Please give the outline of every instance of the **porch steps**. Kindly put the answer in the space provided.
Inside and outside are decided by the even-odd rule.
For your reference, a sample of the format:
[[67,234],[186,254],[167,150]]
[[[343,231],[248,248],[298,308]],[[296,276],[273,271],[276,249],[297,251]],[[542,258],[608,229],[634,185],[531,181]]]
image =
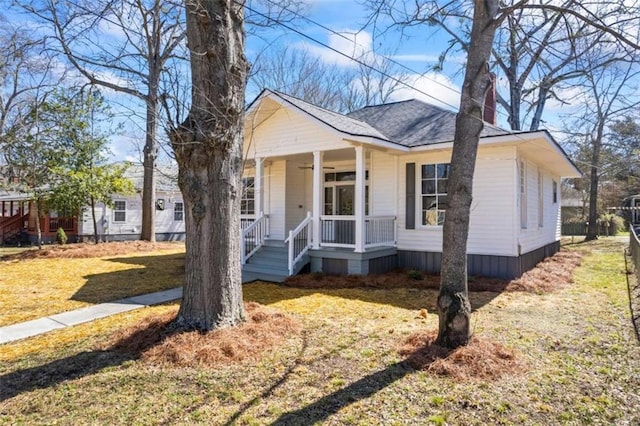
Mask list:
[[[271,240],[267,240],[263,246],[252,256],[242,268],[243,278],[243,282],[247,282],[257,280],[275,282],[282,282],[289,276],[288,267],[288,249],[283,241]],[[310,260],[303,258],[296,266],[295,274]]]

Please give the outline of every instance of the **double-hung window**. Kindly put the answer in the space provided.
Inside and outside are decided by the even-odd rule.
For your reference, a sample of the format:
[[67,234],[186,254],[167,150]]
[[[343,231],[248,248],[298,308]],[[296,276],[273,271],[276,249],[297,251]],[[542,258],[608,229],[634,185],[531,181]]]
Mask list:
[[255,214],[255,201],[254,178],[252,177],[243,178],[243,189],[241,201],[241,214],[246,215],[251,215]]
[[125,222],[126,220],[126,201],[114,201],[114,222]]
[[450,164],[446,163],[440,163],[436,164],[430,164],[422,165],[421,172],[421,192],[422,202],[421,215],[422,225],[427,226],[438,226],[443,225],[445,218],[445,213],[448,206],[448,180],[450,172]]
[[175,202],[174,205],[174,221],[180,222],[184,220],[184,203],[182,202]]

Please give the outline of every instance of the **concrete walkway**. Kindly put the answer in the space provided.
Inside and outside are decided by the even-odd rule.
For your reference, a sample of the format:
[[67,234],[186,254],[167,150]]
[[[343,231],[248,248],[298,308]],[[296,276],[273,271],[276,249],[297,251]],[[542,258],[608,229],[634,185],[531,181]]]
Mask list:
[[11,342],[45,333],[50,331],[88,322],[121,313],[182,298],[182,287],[167,290],[118,300],[86,307],[26,322],[0,327],[0,344]]

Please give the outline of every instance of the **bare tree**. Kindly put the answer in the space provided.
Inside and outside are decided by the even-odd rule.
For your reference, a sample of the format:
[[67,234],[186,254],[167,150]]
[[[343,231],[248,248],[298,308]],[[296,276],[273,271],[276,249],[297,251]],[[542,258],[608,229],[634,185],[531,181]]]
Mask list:
[[[352,60],[352,64],[340,66],[327,62],[303,48],[284,46],[272,46],[258,56],[253,65],[249,85],[258,89],[267,88],[277,90],[330,110],[341,112],[350,112],[368,105],[385,103],[400,87],[404,87],[405,73],[394,63],[382,55],[378,55],[373,52],[364,52],[352,58],[346,53],[344,57]],[[356,46],[355,50],[361,50]]]
[[37,93],[43,93],[58,81],[51,73],[54,66],[53,59],[42,54],[44,44],[42,39],[32,38],[23,30],[15,27],[4,19],[0,19],[0,153],[4,146],[10,142],[8,138],[10,134],[16,134],[20,126],[26,126],[26,117],[31,110]]
[[[628,49],[619,51],[619,57],[590,63],[591,69],[585,69],[586,63],[579,58],[605,43],[612,45],[622,41],[631,49],[638,42],[626,33],[640,22],[638,6],[612,1],[591,2],[587,8],[581,1],[569,0],[560,2],[540,1],[512,1],[511,13],[505,17],[497,31],[492,51],[492,69],[507,85],[497,85],[497,102],[506,112],[508,122],[512,130],[536,130],[540,127],[547,101],[551,99],[568,103],[564,86],[579,78],[629,54]],[[430,2],[416,3],[413,8],[402,7],[394,0],[370,0],[376,9],[391,18],[394,25],[403,28],[419,24],[437,25],[451,37],[449,44],[441,55],[437,69],[441,69],[450,52],[459,49],[468,53],[473,10],[468,3],[450,2],[443,6]]]
[[[584,77],[581,86],[584,90],[584,98],[580,105],[581,113],[575,115],[572,125],[567,131],[571,133],[570,143],[574,146],[574,150],[584,161],[589,174],[589,208],[586,240],[597,239],[598,199],[598,191],[600,179],[605,173],[611,174],[612,168],[620,167],[621,159],[628,155],[627,147],[617,144],[615,139],[610,138],[607,131],[610,124],[614,124],[616,119],[622,119],[624,115],[640,106],[640,98],[636,95],[638,88],[633,86],[640,73],[640,69],[634,62],[613,62],[609,66],[602,68],[596,73],[589,73]],[[593,48],[592,52],[583,59],[587,61],[600,61],[608,56],[617,54],[603,48],[597,49]]]
[[185,203],[186,244],[185,279],[183,298],[177,320],[181,326],[203,330],[235,325],[245,317],[242,299],[240,258],[240,211],[244,109],[244,94],[248,65],[244,53],[244,12],[242,3],[229,0],[185,0],[188,44],[191,55],[192,90],[189,114],[182,124],[171,131],[170,136],[179,169],[178,181]]
[[171,70],[166,64],[175,57],[175,52],[185,37],[182,15],[182,6],[177,3],[159,0],[99,0],[89,3],[78,0],[28,0],[21,3],[22,7],[48,25],[53,31],[53,38],[57,41],[59,51],[65,55],[71,65],[92,84],[97,85],[132,96],[144,102],[146,127],[143,155],[144,172],[142,206],[142,239],[155,242],[155,190],[156,182],[154,171],[158,154],[158,141],[157,134],[160,103],[160,82],[164,74]]

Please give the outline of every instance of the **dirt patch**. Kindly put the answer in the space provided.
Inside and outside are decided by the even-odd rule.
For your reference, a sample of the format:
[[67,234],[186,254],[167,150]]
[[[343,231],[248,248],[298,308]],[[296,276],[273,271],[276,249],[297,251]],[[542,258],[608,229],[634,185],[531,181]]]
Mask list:
[[46,246],[41,249],[28,250],[18,253],[2,256],[0,260],[17,260],[47,258],[90,258],[123,255],[135,253],[141,253],[162,250],[174,250],[180,247],[182,243],[164,242],[157,242],[153,243],[145,241],[127,241],[123,242],[112,242],[95,244],[91,243],[83,243],[60,245]]
[[491,340],[474,336],[468,345],[453,350],[440,346],[435,343],[437,336],[437,331],[421,331],[413,334],[407,338],[399,350],[400,355],[407,356],[407,362],[415,369],[428,371],[438,375],[450,377],[457,380],[473,379],[494,380],[519,373],[524,370],[523,364],[517,359],[515,352]]
[[[522,291],[536,293],[543,293],[566,287],[573,283],[573,270],[580,265],[583,254],[575,251],[561,251],[546,259],[521,277],[512,281],[478,276],[470,276],[468,282],[469,290],[473,292],[503,292]],[[287,278],[284,283],[287,286],[312,289],[365,288],[387,289],[400,288],[439,289],[441,276],[425,274],[419,271],[411,270],[400,270],[382,274],[337,276],[314,273],[297,275]]]
[[142,320],[134,326],[118,331],[103,349],[117,350],[138,355],[144,360],[150,363],[160,365],[197,366],[214,366],[258,358],[264,352],[273,348],[285,339],[300,334],[301,326],[299,321],[274,309],[269,309],[255,302],[244,303],[247,317],[246,322],[236,327],[211,331],[207,333],[195,331],[180,331],[172,327],[172,322],[176,316],[178,307],[162,315],[152,315]]

